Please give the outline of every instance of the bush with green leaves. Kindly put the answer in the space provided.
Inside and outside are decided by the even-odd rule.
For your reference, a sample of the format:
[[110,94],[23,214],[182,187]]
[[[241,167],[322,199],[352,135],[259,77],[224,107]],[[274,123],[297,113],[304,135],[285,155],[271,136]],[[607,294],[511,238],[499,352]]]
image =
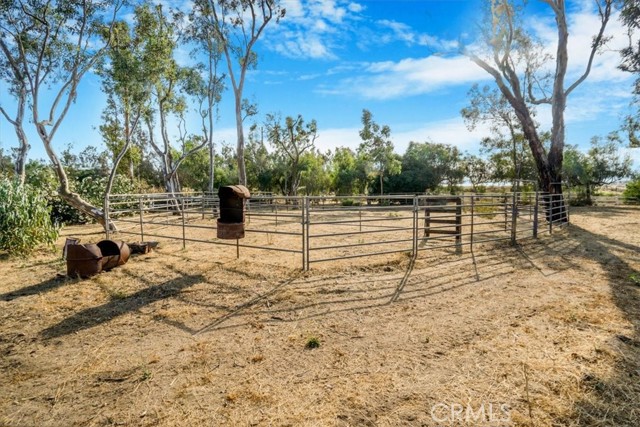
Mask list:
[[640,176],[636,176],[635,179],[627,183],[626,187],[623,193],[624,203],[629,204],[640,204]]
[[[51,212],[51,218],[55,224],[83,224],[89,222],[90,218],[65,202],[58,194],[59,183],[53,171],[49,166],[36,162],[32,162],[28,165],[27,182],[36,188],[40,189],[46,199]],[[87,201],[97,207],[102,207],[104,194],[108,178],[97,173],[92,174],[88,173],[80,174],[69,174],[71,189],[79,194]],[[135,184],[126,177],[117,175],[112,189],[112,194],[131,193],[135,191]]]
[[15,255],[27,255],[31,253],[40,245],[53,245],[58,237],[59,229],[51,222],[50,209],[47,204],[47,200],[40,191],[26,184],[22,186],[16,181],[0,176],[0,249]]

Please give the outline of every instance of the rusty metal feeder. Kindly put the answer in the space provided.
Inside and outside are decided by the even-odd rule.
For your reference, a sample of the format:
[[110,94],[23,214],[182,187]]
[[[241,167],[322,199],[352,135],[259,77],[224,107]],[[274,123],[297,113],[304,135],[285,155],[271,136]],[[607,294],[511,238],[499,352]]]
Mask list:
[[218,193],[220,201],[220,216],[217,221],[217,237],[220,239],[236,239],[236,246],[237,256],[239,259],[239,239],[245,238],[245,210],[246,200],[250,198],[250,192],[245,186],[239,185],[228,186],[220,187]]

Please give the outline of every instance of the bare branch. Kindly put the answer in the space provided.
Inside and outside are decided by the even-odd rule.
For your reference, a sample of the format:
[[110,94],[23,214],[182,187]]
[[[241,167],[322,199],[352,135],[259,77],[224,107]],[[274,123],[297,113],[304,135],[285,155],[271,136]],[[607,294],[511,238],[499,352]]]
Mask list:
[[565,91],[565,96],[567,96],[588,77],[591,70],[594,58],[597,52],[604,40],[604,32],[605,30],[611,15],[613,0],[604,0],[605,4],[603,9],[601,3],[597,2],[601,19],[601,25],[597,35],[594,39],[585,72]]
[[7,121],[14,126],[18,125],[17,124],[17,122],[10,118],[6,111],[5,110],[1,105],[0,107],[0,111]]

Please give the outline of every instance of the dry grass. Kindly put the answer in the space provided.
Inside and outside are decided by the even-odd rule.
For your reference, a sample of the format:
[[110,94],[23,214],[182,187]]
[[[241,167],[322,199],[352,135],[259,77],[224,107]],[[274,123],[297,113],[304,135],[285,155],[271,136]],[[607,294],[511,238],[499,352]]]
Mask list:
[[[44,252],[30,260],[3,259],[0,263],[0,365],[0,426],[206,425],[346,425],[640,426],[640,288],[633,279],[640,270],[640,211],[618,207],[572,212],[572,226],[554,235],[524,242],[520,248],[486,244],[471,253],[423,252],[414,264],[405,256],[319,264],[310,273],[301,273],[296,256],[245,250],[237,261],[234,248],[162,243],[156,252],[132,258],[127,265],[85,280],[66,278],[59,255]],[[488,410],[491,403],[495,418],[434,420],[432,409],[457,406]],[[83,241],[100,240],[95,227],[65,229],[65,235],[82,235]],[[312,339],[321,345],[310,349]]]

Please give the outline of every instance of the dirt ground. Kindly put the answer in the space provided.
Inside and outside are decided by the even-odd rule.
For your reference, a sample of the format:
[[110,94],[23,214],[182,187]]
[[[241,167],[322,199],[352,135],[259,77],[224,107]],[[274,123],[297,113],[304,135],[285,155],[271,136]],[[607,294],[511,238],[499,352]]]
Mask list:
[[[510,246],[507,242],[487,243],[458,254],[448,251],[423,251],[414,263],[404,254],[351,262],[347,260],[314,265],[309,273],[301,272],[299,255],[245,249],[237,260],[234,248],[205,245],[162,242],[156,252],[132,257],[126,265],[89,279],[68,279],[59,253],[43,252],[31,259],[0,258],[0,426],[386,426],[640,426],[640,208],[600,207],[572,210],[570,227]],[[91,243],[103,237],[94,226],[65,228],[58,249],[69,234]]]

